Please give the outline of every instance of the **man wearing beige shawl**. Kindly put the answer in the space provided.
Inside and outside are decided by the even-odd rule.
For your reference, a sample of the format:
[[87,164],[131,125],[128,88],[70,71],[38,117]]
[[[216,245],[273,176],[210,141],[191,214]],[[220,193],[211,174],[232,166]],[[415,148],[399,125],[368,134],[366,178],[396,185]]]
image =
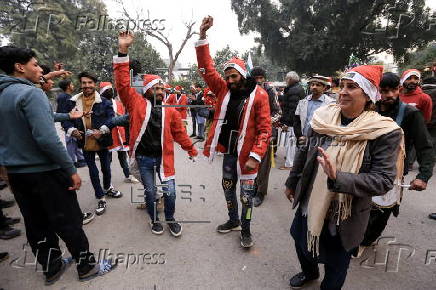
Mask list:
[[390,118],[381,116],[373,110],[375,102],[379,99],[378,87],[383,71],[381,66],[366,65],[353,68],[341,80],[338,104],[332,104],[316,110],[306,137],[306,143],[298,147],[295,157],[294,166],[286,182],[286,196],[293,204],[294,209],[299,204],[291,228],[291,234],[295,241],[296,252],[303,271],[290,279],[290,287],[298,288],[319,277],[318,263],[325,264],[325,276],[321,284],[321,289],[341,289],[344,284],[352,252],[357,248],[362,240],[368,221],[372,196],[385,194],[401,179],[403,171],[404,148],[403,133],[400,127]]

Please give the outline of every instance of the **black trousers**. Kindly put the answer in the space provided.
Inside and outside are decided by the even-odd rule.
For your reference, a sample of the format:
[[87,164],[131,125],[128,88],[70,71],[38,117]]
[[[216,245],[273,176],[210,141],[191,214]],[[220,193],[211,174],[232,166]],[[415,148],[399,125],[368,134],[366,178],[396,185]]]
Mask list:
[[312,252],[309,252],[307,248],[307,218],[302,215],[300,207],[296,212],[291,228],[290,232],[295,241],[296,252],[303,272],[309,278],[317,278],[319,274],[318,262],[324,264],[325,274],[321,284],[320,289],[325,290],[332,290],[341,289],[345,281],[351,257],[351,252],[347,252],[342,245],[342,244],[339,234],[332,236],[329,231],[327,225],[325,224],[321,233],[319,243],[319,255],[314,257]]
[[373,206],[371,210],[367,228],[365,232],[364,239],[360,245],[369,247],[380,237],[386,226],[391,213],[393,213],[396,207],[388,208],[381,208]]
[[89,245],[88,240],[82,228],[83,215],[77,200],[77,196],[75,191],[69,191],[68,188],[71,184],[70,175],[59,169],[51,171],[35,173],[9,173],[9,180],[11,188],[19,207],[24,220],[27,238],[33,253],[36,256],[38,263],[42,265],[45,275],[50,276],[57,271],[61,265],[62,252],[59,246],[59,237],[64,241],[69,251],[77,263],[77,269],[80,275],[89,271],[95,264],[95,259],[92,253],[89,252]]

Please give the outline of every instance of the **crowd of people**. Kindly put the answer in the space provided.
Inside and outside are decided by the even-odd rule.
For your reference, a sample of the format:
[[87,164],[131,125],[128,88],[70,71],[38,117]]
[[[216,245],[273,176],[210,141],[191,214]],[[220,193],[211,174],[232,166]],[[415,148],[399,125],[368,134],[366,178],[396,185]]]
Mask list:
[[[160,235],[164,233],[163,218],[172,236],[179,237],[184,229],[176,218],[176,180],[174,142],[178,143],[193,162],[199,154],[194,144],[204,142],[203,154],[210,163],[222,156],[222,186],[229,217],[215,229],[219,234],[240,231],[240,247],[249,248],[254,245],[251,224],[253,208],[261,205],[268,193],[268,180],[278,147],[284,139],[285,151],[284,170],[289,170],[289,177],[284,181],[286,198],[297,208],[290,230],[302,272],[290,277],[290,287],[298,288],[319,277],[318,263],[324,264],[325,272],[320,289],[341,289],[345,281],[351,257],[358,257],[382,235],[391,214],[398,216],[404,188],[420,191],[425,190],[433,172],[436,138],[436,79],[432,77],[422,80],[420,70],[406,70],[400,76],[375,65],[361,65],[348,70],[339,79],[315,74],[308,81],[308,95],[295,71],[286,74],[286,87],[276,89],[268,84],[266,71],[261,67],[248,69],[244,60],[234,57],[225,64],[223,77],[217,70],[210,54],[206,33],[213,25],[213,17],[203,18],[195,48],[199,71],[207,87],[195,82],[188,90],[168,84],[158,75],[142,74],[137,61],[128,57],[135,38],[131,31],[121,32],[118,37],[118,53],[113,58],[113,81],[100,79],[86,70],[77,75],[81,93],[73,94],[75,88],[69,71],[65,71],[62,64],[55,64],[54,70],[38,63],[35,53],[30,49],[5,46],[0,48],[0,68],[5,74],[0,75],[0,115],[4,126],[0,127],[0,190],[9,185],[24,219],[27,239],[38,262],[43,266],[46,284],[53,284],[62,276],[70,260],[63,257],[58,238],[64,241],[76,264],[79,279],[84,280],[110,273],[117,265],[117,259],[103,259],[97,262],[82,227],[107,211],[106,198],[119,198],[124,195],[112,185],[111,157],[116,153],[126,182],[144,185],[144,201],[141,205],[148,213],[151,233]],[[81,188],[81,178],[76,171],[87,166],[96,200],[95,212],[82,212],[75,192]],[[8,217],[0,213],[0,239],[10,239],[22,234],[12,226],[20,222],[20,218]],[[56,98],[57,105],[54,111],[46,95],[60,76],[58,85],[62,92]],[[418,173],[408,185],[403,182],[405,177],[417,161]],[[60,122],[65,135],[65,145],[60,141],[54,122]],[[14,201],[0,200],[0,208],[13,207]],[[157,178],[163,186],[162,195],[156,190]],[[239,202],[235,190],[240,182]],[[1,253],[0,260],[7,259],[7,253]],[[436,213],[431,213],[428,218],[436,219]],[[101,179],[96,159],[100,161]],[[193,128],[188,128],[188,115]]]

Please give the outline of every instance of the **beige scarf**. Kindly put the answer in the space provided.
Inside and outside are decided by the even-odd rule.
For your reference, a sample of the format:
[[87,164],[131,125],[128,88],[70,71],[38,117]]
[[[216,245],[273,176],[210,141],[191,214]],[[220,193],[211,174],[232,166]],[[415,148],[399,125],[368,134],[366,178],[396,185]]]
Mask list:
[[[320,134],[327,135],[334,138],[334,140],[326,151],[338,171],[347,172],[357,174],[362,164],[365,150],[368,140],[373,140],[383,135],[401,128],[389,117],[384,117],[373,111],[365,111],[358,117],[345,127],[341,127],[341,108],[336,104],[331,104],[315,111],[311,124],[314,131]],[[312,192],[309,199],[308,210],[308,249],[315,255],[319,255],[319,237],[321,233],[325,219],[333,201],[339,206],[333,208],[335,218],[337,215],[337,225],[341,221],[347,219],[351,214],[352,195],[342,193],[330,192],[327,187],[327,176],[320,166],[315,179]],[[401,180],[403,175],[404,157],[404,139],[402,139],[396,165],[397,169],[397,176],[396,181]]]

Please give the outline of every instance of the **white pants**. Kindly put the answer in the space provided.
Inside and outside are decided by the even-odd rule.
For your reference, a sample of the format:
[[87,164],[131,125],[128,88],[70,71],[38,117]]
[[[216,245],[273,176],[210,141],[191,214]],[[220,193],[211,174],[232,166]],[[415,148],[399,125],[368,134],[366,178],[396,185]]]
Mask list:
[[286,152],[285,168],[286,167],[293,167],[294,155],[295,155],[296,147],[296,143],[297,141],[292,127],[288,127],[288,131],[286,132],[281,132],[284,133],[281,137],[284,135],[284,144]]

